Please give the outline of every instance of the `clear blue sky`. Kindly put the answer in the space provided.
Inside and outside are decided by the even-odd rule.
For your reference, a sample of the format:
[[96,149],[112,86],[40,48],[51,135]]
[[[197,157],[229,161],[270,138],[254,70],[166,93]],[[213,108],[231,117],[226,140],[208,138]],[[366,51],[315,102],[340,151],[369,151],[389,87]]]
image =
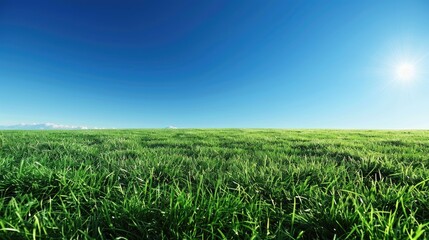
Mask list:
[[[0,1],[0,124],[43,122],[96,127],[139,128],[165,127],[171,125],[182,127],[256,127],[281,128],[429,128],[429,44],[429,1],[285,1],[209,1],[158,1],[81,1],[12,1]],[[405,61],[412,64],[415,72],[411,80],[398,80],[398,65]]]

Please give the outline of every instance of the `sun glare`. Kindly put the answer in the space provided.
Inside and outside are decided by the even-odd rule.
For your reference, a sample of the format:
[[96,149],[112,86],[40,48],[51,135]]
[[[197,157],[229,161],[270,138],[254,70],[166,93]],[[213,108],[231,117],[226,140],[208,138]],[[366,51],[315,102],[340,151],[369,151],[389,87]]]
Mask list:
[[399,80],[406,81],[410,81],[414,79],[416,74],[416,70],[414,65],[410,63],[400,63],[396,68],[396,75]]

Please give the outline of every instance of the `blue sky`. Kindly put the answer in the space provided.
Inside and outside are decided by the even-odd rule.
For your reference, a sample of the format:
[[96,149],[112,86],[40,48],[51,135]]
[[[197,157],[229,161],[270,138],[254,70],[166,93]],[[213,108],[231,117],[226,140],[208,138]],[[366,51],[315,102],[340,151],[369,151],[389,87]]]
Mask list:
[[[429,128],[429,37],[429,1],[285,1],[97,1],[0,1],[0,124],[44,122],[95,127],[136,128],[154,128],[172,125],[182,127],[344,128]],[[415,74],[407,80],[398,79],[398,67],[404,62],[412,64]]]

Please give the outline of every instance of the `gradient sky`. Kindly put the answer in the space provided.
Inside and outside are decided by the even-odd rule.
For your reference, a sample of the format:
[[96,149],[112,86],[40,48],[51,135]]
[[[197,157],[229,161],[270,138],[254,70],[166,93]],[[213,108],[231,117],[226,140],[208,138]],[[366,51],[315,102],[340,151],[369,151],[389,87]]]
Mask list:
[[[429,1],[288,1],[284,0],[276,1],[208,1],[96,1],[90,4],[85,1],[12,1],[0,1],[0,124],[44,122],[95,127],[138,128],[154,128],[172,125],[180,127],[335,128],[429,128]],[[399,81],[395,74],[397,65],[404,61],[414,63],[417,75],[411,81]]]

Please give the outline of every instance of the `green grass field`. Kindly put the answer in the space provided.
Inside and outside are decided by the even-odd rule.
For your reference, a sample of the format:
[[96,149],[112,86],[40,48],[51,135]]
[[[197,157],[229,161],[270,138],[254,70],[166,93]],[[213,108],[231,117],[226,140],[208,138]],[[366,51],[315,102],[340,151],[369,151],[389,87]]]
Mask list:
[[429,239],[429,131],[344,131],[322,130],[164,130],[37,131],[0,131],[0,239],[386,239]]

